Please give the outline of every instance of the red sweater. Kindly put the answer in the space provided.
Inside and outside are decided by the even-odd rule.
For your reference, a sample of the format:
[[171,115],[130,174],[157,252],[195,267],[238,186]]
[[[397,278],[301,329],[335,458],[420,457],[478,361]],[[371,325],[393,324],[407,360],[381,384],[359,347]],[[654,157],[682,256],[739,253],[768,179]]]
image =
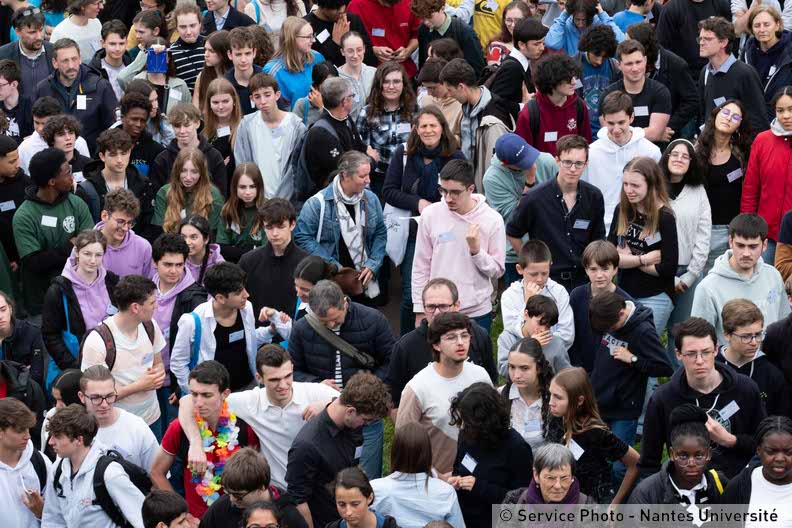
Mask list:
[[557,106],[544,94],[537,92],[535,97],[539,107],[539,133],[537,138],[532,137],[528,107],[527,103],[519,113],[515,133],[522,137],[528,143],[540,151],[549,153],[556,157],[556,143],[559,138],[568,135],[577,134],[585,138],[588,143],[592,143],[592,134],[588,111],[585,102],[583,102],[583,123],[577,123],[577,107],[575,102],[578,98],[577,94],[570,96],[562,106]]
[[[402,0],[392,7],[383,6],[378,0],[352,0],[347,7],[347,11],[360,17],[369,34],[374,47],[388,47],[395,51],[400,48],[408,46],[410,40],[417,40],[418,27],[421,21],[413,15],[410,9],[410,0]],[[415,77],[417,71],[417,65],[408,57],[402,64],[409,78]]]
[[782,216],[792,208],[792,148],[789,137],[777,137],[770,129],[758,134],[752,146],[743,186],[740,213],[757,213],[768,223],[768,238],[777,241]]

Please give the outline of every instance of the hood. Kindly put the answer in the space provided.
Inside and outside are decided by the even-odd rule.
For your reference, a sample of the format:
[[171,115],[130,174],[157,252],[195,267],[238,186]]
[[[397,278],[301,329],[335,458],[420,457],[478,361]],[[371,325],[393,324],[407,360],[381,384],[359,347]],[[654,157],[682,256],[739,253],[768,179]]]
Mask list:
[[641,304],[635,304],[630,301],[626,301],[628,306],[632,305],[633,309],[624,326],[616,331],[612,332],[616,337],[627,335],[631,333],[640,325],[647,321],[652,322],[652,326],[654,329],[653,317],[653,313],[651,309]]
[[[721,374],[723,381],[710,394],[715,395],[728,392],[735,386],[735,371],[730,367],[722,363],[715,361],[714,368]],[[691,388],[688,384],[684,368],[678,368],[671,378],[671,382],[676,385],[681,395],[687,399],[693,400],[700,396],[700,393]]]
[[[29,440],[25,449],[22,453],[18,462],[15,467],[11,467],[0,461],[0,472],[7,472],[11,473],[19,471],[24,470],[26,465],[30,461],[34,448],[31,440]],[[12,477],[18,479],[21,477]]]
[[91,284],[87,284],[79,275],[76,270],[76,266],[75,257],[69,257],[63,270],[62,275],[72,283],[72,286],[76,294],[79,292],[88,292],[97,289],[97,288],[106,289],[105,280],[107,272],[103,265],[99,267],[97,279]]
[[[118,247],[112,247],[108,244],[106,252],[114,251],[112,252],[120,252],[129,247],[133,240],[134,230],[129,229],[125,235],[124,239]],[[95,227],[96,230],[102,230],[104,226],[104,221],[100,221]],[[101,268],[104,270],[104,267]]]
[[607,127],[601,127],[597,134],[597,140],[602,140],[602,145],[607,153],[614,153],[620,150],[629,148],[634,144],[645,138],[645,134],[642,128],[630,127],[632,134],[631,139],[624,145],[620,146],[613,142],[608,135]]
[[463,215],[461,215],[455,212],[448,210],[446,204],[446,208],[451,215],[462,220],[463,221],[469,223],[476,223],[486,214],[492,209],[486,202],[486,197],[481,194],[474,193],[471,197],[477,202],[475,207],[470,211]]
[[538,106],[549,111],[559,111],[567,109],[575,105],[575,102],[578,97],[576,93],[566,99],[566,100],[561,106],[557,105],[550,100],[549,96],[537,91],[535,95]]
[[774,118],[771,123],[770,129],[775,136],[780,137],[788,137],[792,136],[792,130],[788,131],[784,129],[782,125],[779,123],[777,118]]
[[25,196],[26,200],[36,203],[40,204],[47,207],[52,207],[66,201],[71,193],[65,193],[61,194],[56,198],[54,202],[50,203],[42,200],[36,195],[38,188],[34,185],[25,188]]
[[733,250],[729,249],[722,255],[717,258],[711,272],[723,277],[742,282],[753,283],[759,280],[761,274],[760,271],[764,262],[761,256],[754,267],[754,268],[751,278],[746,278],[735,271],[728,262],[733,254]]
[[768,56],[784,57],[779,61],[778,67],[792,60],[792,55],[790,55],[789,45],[792,44],[792,31],[784,30],[778,42],[766,52],[763,52],[756,37],[750,37],[746,43],[746,57],[751,64],[759,53]]
[[[157,303],[167,303],[174,299],[183,291],[195,283],[195,280],[190,272],[189,273],[186,269],[181,279],[173,288],[166,293],[161,295],[157,292]],[[155,273],[152,279],[156,286],[159,281],[159,276]]]
[[716,359],[726,364],[731,367],[735,370],[739,372],[739,369],[748,365],[749,365],[760,358],[765,356],[765,353],[760,350],[757,351],[753,358],[752,358],[740,367],[735,366],[726,356],[725,353],[726,345],[722,345],[718,347],[718,354]]
[[[200,133],[198,134],[199,144],[198,149],[205,154],[212,146],[204,136]],[[175,136],[167,146],[167,150],[172,152],[177,155],[181,150],[178,146],[177,140]]]
[[[492,95],[490,91],[486,87],[482,86],[480,88],[481,92],[481,96],[479,101],[476,106],[470,109],[468,113],[468,117],[475,117],[482,113],[486,108],[492,99]],[[470,105],[466,104],[463,107],[463,114],[465,111],[465,107]]]

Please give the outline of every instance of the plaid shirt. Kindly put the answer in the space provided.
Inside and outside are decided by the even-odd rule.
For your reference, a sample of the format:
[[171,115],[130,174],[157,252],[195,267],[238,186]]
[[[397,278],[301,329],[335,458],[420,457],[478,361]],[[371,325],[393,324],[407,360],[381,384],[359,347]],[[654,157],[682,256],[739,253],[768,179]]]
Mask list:
[[406,142],[410,132],[412,124],[401,116],[401,107],[392,112],[386,111],[380,115],[369,119],[370,105],[366,105],[361,111],[356,124],[363,143],[375,149],[379,154],[379,160],[376,165],[375,172],[383,176],[385,175],[393,153],[399,145]]

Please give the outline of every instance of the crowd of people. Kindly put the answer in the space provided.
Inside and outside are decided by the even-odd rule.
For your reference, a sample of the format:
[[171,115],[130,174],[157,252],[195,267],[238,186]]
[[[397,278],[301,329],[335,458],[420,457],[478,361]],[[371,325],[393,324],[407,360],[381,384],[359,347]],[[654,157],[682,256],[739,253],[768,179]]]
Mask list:
[[492,526],[492,504],[739,505],[747,512],[792,502],[792,194],[792,32],[792,3],[766,0],[515,0],[141,0],[0,0],[0,297],[0,508],[11,528],[224,528],[455,528]]

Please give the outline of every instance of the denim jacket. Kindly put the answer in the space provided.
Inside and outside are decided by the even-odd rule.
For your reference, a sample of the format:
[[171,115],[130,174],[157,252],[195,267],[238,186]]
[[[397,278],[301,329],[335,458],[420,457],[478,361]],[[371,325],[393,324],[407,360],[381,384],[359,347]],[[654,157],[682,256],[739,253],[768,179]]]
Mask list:
[[[295,243],[313,255],[317,255],[340,268],[339,255],[339,245],[341,234],[332,187],[332,183],[305,202],[298,219],[294,235]],[[363,217],[366,222],[366,259],[363,265],[377,274],[385,258],[387,231],[384,223],[383,212],[379,200],[373,192],[366,189],[363,197],[366,207]]]

